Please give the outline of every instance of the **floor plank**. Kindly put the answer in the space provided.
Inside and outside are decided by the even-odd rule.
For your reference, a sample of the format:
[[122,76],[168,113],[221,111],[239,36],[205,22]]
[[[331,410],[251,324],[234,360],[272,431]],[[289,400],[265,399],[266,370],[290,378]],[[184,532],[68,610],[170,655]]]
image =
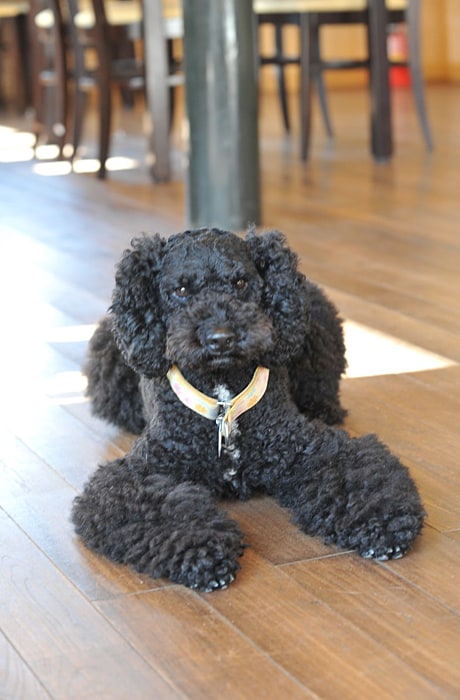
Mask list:
[[239,523],[245,535],[245,544],[267,560],[274,564],[282,564],[294,561],[343,554],[343,550],[323,544],[320,539],[309,537],[301,532],[291,521],[289,512],[277,505],[272,498],[262,496],[243,502],[233,502],[225,505],[226,512]]
[[12,438],[12,445],[9,451],[5,450],[3,463],[0,463],[0,474],[2,487],[1,506],[17,525],[33,540],[35,544],[84,595],[90,600],[131,593],[154,588],[162,584],[147,577],[142,577],[123,567],[114,566],[104,558],[97,556],[81,546],[73,531],[69,516],[72,503],[78,491],[66,482],[57,472],[19,441]]
[[423,532],[422,538],[419,544],[412,550],[410,558],[399,560],[383,566],[391,570],[391,574],[396,574],[409,581],[420,590],[426,592],[457,613],[460,605],[460,592],[458,584],[460,577],[460,540],[457,547],[448,540],[452,533],[440,533],[430,527],[426,527]]
[[[283,570],[304,588],[388,650],[447,697],[456,698],[460,684],[460,670],[456,661],[460,642],[460,619],[458,614],[417,588],[406,583],[401,579],[395,581],[390,566],[382,567],[378,565],[368,566],[358,557],[338,557],[332,562],[326,559],[284,566]],[[438,653],[440,643],[443,647],[442,657]],[[413,696],[419,696],[413,688]]]
[[18,653],[26,659],[30,668],[52,697],[61,697],[119,699],[130,697],[148,697],[177,698],[182,696],[134,650],[75,588],[61,575],[57,569],[13,523],[4,511],[0,509],[0,539],[3,555],[0,576],[3,603],[0,609],[0,627]]
[[38,680],[25,664],[20,656],[9,642],[2,632],[0,632],[0,695],[3,700],[28,700],[31,698],[38,700],[51,700],[51,697]]
[[[211,688],[214,697],[246,698],[251,697],[276,697],[303,698],[315,697],[291,677],[278,662],[277,658],[260,650],[253,642],[253,637],[246,638],[230,621],[226,621],[214,613],[212,608],[194,594],[184,589],[178,590],[174,587],[123,599],[117,599],[99,602],[97,606],[126,639],[136,648],[155,662],[162,673],[190,697],[207,699]],[[181,660],[178,664],[178,648],[181,654]]]
[[[185,151],[178,116],[173,131],[173,182],[159,187],[150,182],[138,110],[117,115],[112,155],[131,156],[137,164],[133,169],[111,171],[105,183],[86,173],[53,174],[54,162],[36,162],[17,148],[32,119],[0,112],[0,388],[0,549],[0,697],[10,700],[221,698],[338,698],[445,699],[458,698],[460,634],[459,566],[460,556],[459,398],[460,376],[460,240],[458,236],[460,169],[460,93],[456,86],[429,86],[428,95],[436,146],[433,154],[425,154],[408,91],[393,91],[395,154],[391,162],[376,165],[369,156],[367,103],[364,91],[331,91],[331,113],[337,117],[335,142],[331,144],[314,124],[311,159],[305,166],[298,159],[298,103],[291,96],[292,136],[285,137],[275,96],[261,98],[260,126],[263,227],[282,230],[299,255],[301,269],[325,288],[345,319],[446,359],[446,366],[418,371],[411,366],[374,376],[381,361],[376,352],[375,371],[343,380],[342,399],[349,411],[345,426],[354,435],[375,431],[404,460],[419,486],[428,515],[426,529],[405,559],[378,565],[299,533],[287,513],[266,496],[224,506],[242,527],[247,545],[236,581],[226,591],[205,595],[140,575],[86,551],[75,536],[69,518],[72,500],[98,464],[125,453],[134,438],[91,416],[80,373],[91,329],[110,304],[115,265],[132,238],[146,231],[168,235],[187,227],[183,163]],[[374,353],[363,340],[348,348],[359,371],[361,353]],[[94,154],[94,123],[89,120],[84,147]]]
[[[324,601],[320,581],[316,586],[317,591],[298,584],[291,572],[309,570],[310,564],[315,571],[315,562],[273,568],[250,551],[245,557],[243,572],[231,597],[219,592],[210,599],[209,604],[231,620],[250,638],[293,675],[322,698],[336,698],[377,697],[381,698],[408,697],[442,697],[443,687],[433,684],[430,677],[414,669],[401,658],[399,649],[391,649],[386,641],[352,620],[350,624],[341,610],[337,613],[329,599]],[[341,575],[348,567],[353,569],[358,558],[353,555],[321,559],[326,569]],[[371,588],[376,584],[372,564],[369,568],[368,580]],[[336,568],[336,558],[342,561]],[[301,585],[304,580],[298,575]],[[257,606],[252,605],[257,598]]]

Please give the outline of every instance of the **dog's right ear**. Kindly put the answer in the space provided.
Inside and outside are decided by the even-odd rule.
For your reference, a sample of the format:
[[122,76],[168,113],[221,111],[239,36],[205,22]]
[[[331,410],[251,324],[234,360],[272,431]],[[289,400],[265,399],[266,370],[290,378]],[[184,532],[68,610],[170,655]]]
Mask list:
[[162,320],[162,313],[158,285],[158,277],[166,241],[157,234],[153,236],[143,236],[132,241],[131,248],[125,251],[116,269],[115,285],[110,312],[112,314],[114,335],[126,362],[139,373],[148,377],[158,376],[168,371],[168,364],[165,355],[165,327]]

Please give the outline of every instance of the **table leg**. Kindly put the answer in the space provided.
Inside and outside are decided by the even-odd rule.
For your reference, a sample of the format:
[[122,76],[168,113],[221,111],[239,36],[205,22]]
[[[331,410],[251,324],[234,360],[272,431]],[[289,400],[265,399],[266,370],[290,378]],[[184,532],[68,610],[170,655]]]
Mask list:
[[259,161],[257,87],[254,42],[255,23],[250,0],[184,0],[184,45],[187,113],[189,121],[190,141],[189,163],[187,177],[187,199],[189,226],[215,226],[235,230],[245,229],[248,225],[260,223]]

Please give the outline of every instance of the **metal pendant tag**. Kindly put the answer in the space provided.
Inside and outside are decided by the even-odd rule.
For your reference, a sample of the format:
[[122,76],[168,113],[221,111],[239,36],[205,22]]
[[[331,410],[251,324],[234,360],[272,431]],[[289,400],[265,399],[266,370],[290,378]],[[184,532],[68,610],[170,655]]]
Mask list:
[[218,402],[219,408],[219,414],[216,419],[216,423],[218,427],[218,457],[221,457],[222,447],[225,448],[228,441],[229,436],[230,432],[230,426],[227,417],[228,412],[231,407],[231,402]]

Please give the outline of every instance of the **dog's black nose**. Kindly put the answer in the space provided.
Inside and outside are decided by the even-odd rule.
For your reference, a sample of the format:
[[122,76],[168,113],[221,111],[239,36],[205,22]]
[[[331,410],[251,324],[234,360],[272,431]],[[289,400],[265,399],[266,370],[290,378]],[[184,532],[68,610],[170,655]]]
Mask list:
[[206,348],[213,353],[220,354],[231,352],[234,346],[235,336],[231,329],[227,327],[217,327],[209,330],[205,336],[205,340]]

